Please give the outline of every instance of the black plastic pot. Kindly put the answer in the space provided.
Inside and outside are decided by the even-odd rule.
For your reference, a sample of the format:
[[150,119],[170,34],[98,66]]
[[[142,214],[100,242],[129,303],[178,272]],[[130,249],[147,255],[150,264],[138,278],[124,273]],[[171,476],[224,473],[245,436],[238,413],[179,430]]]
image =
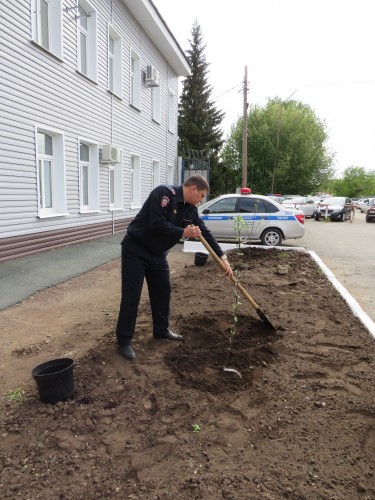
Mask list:
[[32,375],[37,385],[40,399],[43,403],[55,404],[72,396],[74,392],[74,386],[73,367],[74,363],[73,359],[67,358],[61,358],[45,362],[35,367],[32,371]]
[[194,264],[197,266],[204,266],[207,262],[208,258],[208,254],[201,252],[197,252],[195,253],[195,257]]

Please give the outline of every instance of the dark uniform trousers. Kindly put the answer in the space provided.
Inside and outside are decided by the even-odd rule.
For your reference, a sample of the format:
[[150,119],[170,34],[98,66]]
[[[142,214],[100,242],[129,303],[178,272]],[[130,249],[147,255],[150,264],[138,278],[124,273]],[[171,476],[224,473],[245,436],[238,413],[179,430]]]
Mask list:
[[159,254],[153,254],[143,247],[131,236],[127,234],[122,243],[122,296],[118,321],[116,331],[117,340],[120,346],[125,346],[130,345],[135,329],[138,308],[145,277],[148,286],[149,296],[151,307],[153,323],[153,336],[161,336],[168,331],[171,289],[169,265],[166,258],[167,252]]

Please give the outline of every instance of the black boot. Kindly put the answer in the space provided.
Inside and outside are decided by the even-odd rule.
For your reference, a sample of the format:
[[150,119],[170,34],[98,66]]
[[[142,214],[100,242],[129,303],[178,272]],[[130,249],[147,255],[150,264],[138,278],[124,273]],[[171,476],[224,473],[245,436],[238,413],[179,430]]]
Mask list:
[[164,334],[160,335],[153,335],[154,339],[159,340],[175,340],[179,341],[183,340],[183,336],[172,332],[169,330],[167,330]]
[[127,345],[129,346],[119,346],[119,349],[122,356],[127,359],[131,361],[135,361],[136,359],[136,355],[131,345]]

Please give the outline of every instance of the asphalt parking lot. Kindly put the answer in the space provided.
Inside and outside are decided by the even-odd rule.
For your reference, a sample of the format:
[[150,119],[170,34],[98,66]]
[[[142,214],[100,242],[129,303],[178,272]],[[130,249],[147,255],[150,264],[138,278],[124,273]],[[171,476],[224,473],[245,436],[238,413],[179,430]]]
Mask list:
[[326,222],[322,220],[318,222],[310,218],[305,220],[305,236],[297,240],[289,240],[285,242],[285,246],[301,246],[316,253],[355,299],[372,320],[375,321],[375,294],[374,290],[375,276],[375,223],[366,223],[365,215],[356,210],[353,222]]

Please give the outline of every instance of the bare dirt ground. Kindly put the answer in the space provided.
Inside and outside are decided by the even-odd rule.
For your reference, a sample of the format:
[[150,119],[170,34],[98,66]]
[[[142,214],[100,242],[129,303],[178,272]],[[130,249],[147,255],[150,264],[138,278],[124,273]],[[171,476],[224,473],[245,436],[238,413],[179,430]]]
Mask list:
[[[182,343],[152,341],[150,311],[145,290],[141,306],[134,345],[138,362],[129,364],[118,355],[114,337],[120,290],[120,261],[114,261],[63,284],[40,292],[22,303],[0,312],[2,331],[0,392],[1,398],[0,498],[34,499],[223,499],[375,499],[375,429],[374,340],[306,253],[251,249],[250,255],[230,256],[239,269],[240,281],[278,329],[276,334],[260,321],[251,305],[243,298],[238,314],[237,333],[229,345],[233,321],[234,287],[211,260],[205,267],[193,266],[193,254],[170,253],[173,293],[171,327],[186,337]],[[67,356],[74,358],[75,395],[69,400],[52,405],[40,403],[30,369],[42,361]],[[8,400],[18,387],[24,391],[22,403]],[[236,369],[242,375],[224,371],[224,367]]]

